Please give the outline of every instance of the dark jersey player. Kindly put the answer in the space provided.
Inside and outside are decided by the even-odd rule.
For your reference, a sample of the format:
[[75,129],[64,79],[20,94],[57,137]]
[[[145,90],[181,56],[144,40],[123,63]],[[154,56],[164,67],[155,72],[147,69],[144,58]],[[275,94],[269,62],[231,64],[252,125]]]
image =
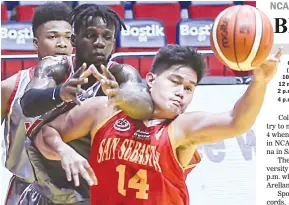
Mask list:
[[66,158],[67,145],[59,140],[56,145],[46,142],[55,142],[55,138],[60,135],[67,142],[77,139],[88,133],[92,135],[92,146],[90,156],[90,163],[97,179],[97,185],[91,187],[91,204],[117,205],[121,204],[132,205],[189,205],[189,197],[185,182],[187,171],[201,161],[196,149],[199,144],[215,143],[241,134],[249,130],[255,121],[263,102],[267,85],[276,72],[277,64],[282,53],[281,50],[274,56],[255,69],[253,79],[244,94],[236,103],[231,111],[218,114],[203,112],[184,112],[193,97],[194,89],[202,77],[205,63],[201,57],[195,51],[188,47],[181,47],[177,45],[171,45],[161,49],[155,57],[151,72],[147,74],[146,79],[155,108],[153,118],[147,121],[136,120],[129,117],[122,110],[118,110],[113,106],[106,106],[107,97],[97,97],[89,99],[79,106],[60,116],[53,121],[47,124],[37,136],[34,141],[37,147],[46,157],[50,157],[46,150],[55,147],[54,151],[59,153],[61,159]]
[[[104,95],[100,88],[100,82],[93,75],[97,68],[100,72],[102,67],[110,69],[112,74],[111,79],[115,78],[118,83],[115,84],[113,80],[107,79],[102,85],[112,90],[105,93],[112,99],[116,99],[121,107],[126,110],[129,116],[140,119],[146,118],[152,114],[152,101],[150,96],[142,83],[142,79],[136,70],[132,67],[128,65],[119,65],[109,60],[114,47],[116,36],[123,24],[116,13],[106,6],[100,6],[93,4],[84,4],[75,9],[70,15],[70,21],[72,25],[74,24],[75,35],[72,35],[72,42],[76,49],[76,56],[72,65],[66,56],[57,56],[44,59],[40,62],[35,71],[33,80],[27,87],[26,92],[21,100],[21,104],[25,115],[32,117],[44,113],[39,120],[28,128],[27,135],[31,137],[47,122],[51,121],[57,116],[68,111],[77,104],[86,99],[98,95]],[[62,168],[63,164],[58,161],[51,161],[47,160],[41,156],[32,144],[27,143],[27,151],[36,176],[37,182],[29,186],[23,194],[20,204],[47,204],[51,203],[60,204],[78,204],[89,203],[89,186],[85,183],[77,183],[75,184],[67,182],[65,173]],[[89,135],[81,139],[69,143],[71,156],[76,153],[80,153],[85,163],[85,158],[88,158],[90,150],[90,137]],[[138,95],[130,96],[132,88],[138,93]],[[114,90],[119,90],[121,94],[116,96]],[[114,87],[119,84],[120,88]]]
[[[117,14],[112,10],[105,6],[100,6],[93,4],[83,4],[74,10],[70,15],[70,21],[74,28],[75,34],[71,35],[71,40],[76,49],[76,56],[74,64],[74,69],[80,71],[82,71],[91,65],[95,65],[99,71],[100,69],[100,65],[110,66],[109,60],[113,51],[117,34],[124,25]],[[80,94],[89,87],[94,86],[96,81],[92,75],[88,79],[88,83],[82,86],[82,89],[77,89],[75,85],[84,84],[85,79],[76,79],[77,74],[73,77],[71,77],[63,83],[60,82],[70,75],[69,71],[73,69],[55,69],[51,72],[51,66],[44,66],[39,66],[39,70],[35,75],[33,80],[28,87],[26,92],[21,100],[21,105],[25,116],[34,117],[47,112],[64,102],[77,101],[76,94]],[[121,76],[126,78],[134,77],[137,73],[130,66],[124,66],[121,70],[122,72],[114,72]],[[47,61],[47,65],[51,61],[48,57]],[[123,81],[117,81],[121,84]],[[70,66],[68,61],[68,67]]]

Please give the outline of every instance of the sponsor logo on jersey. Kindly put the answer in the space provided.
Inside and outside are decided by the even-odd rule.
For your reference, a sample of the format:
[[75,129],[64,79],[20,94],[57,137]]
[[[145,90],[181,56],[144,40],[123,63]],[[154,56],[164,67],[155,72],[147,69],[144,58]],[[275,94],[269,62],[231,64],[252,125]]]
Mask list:
[[130,124],[126,119],[122,118],[120,119],[119,119],[115,122],[114,126],[114,130],[115,129],[119,131],[124,132],[130,130],[131,127]]
[[150,138],[150,134],[147,132],[141,130],[137,130],[134,134],[135,135],[133,135],[135,139],[149,140]]

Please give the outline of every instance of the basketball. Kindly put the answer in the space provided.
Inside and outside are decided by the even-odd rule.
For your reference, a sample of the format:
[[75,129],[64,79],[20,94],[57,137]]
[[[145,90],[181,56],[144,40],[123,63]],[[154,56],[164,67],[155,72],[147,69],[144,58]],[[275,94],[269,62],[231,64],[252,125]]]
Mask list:
[[212,49],[218,60],[232,69],[239,71],[247,71],[252,70],[266,59],[272,49],[274,36],[272,24],[267,16],[261,11],[252,6],[244,5],[237,5],[228,8],[221,12],[216,18],[210,34],[210,40]]

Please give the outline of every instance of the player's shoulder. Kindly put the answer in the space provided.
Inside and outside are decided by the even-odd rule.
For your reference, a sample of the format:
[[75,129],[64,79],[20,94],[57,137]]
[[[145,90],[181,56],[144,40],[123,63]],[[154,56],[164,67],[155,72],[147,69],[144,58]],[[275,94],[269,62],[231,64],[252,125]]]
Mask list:
[[203,120],[206,115],[206,113],[205,112],[197,111],[193,111],[191,112],[186,112],[179,115],[173,120],[172,119],[171,125],[173,133],[173,134],[177,139],[181,138],[186,135],[187,130],[191,130],[189,129],[195,126],[194,125]]
[[85,100],[81,105],[83,107],[95,110],[99,110],[106,109],[108,106],[109,101],[107,96],[96,96]]
[[1,82],[1,86],[2,96],[6,95],[10,95],[13,91],[13,90],[17,90],[21,83],[22,84],[24,82],[28,82],[30,81],[32,77],[31,76],[33,72],[33,67],[30,68],[22,70],[19,70],[17,73],[2,81]]
[[19,86],[21,74],[22,71],[17,71],[19,72],[6,79],[2,81],[1,82],[1,98],[2,108],[8,105],[9,108],[9,102],[12,102],[13,98],[14,99],[17,92],[17,90]]
[[128,69],[132,69],[136,70],[136,68],[135,68],[131,65],[123,63],[119,63],[114,61],[110,61],[107,66],[111,71],[119,70]]
[[17,73],[2,81],[1,82],[1,88],[2,92],[4,88],[4,90],[11,90],[9,89],[13,90],[17,82],[17,80],[19,80],[21,76],[21,73],[25,72],[25,70],[21,70],[17,72]]
[[67,66],[69,65],[69,61],[67,57],[68,56],[48,56],[39,61],[35,69],[36,72],[47,70],[52,71],[50,70],[54,70],[51,68],[58,68],[56,66],[62,65]]
[[212,116],[213,113],[206,112],[200,111],[193,111],[191,112],[186,112],[179,115],[174,119],[172,123],[177,127],[184,129],[186,129],[186,127],[187,127],[191,128],[195,123],[195,125],[204,122],[204,120],[208,119],[208,117]]
[[71,66],[71,64],[67,56],[48,56],[39,61],[38,63],[36,67],[35,66],[34,77],[53,77],[54,79],[58,79],[62,80],[66,75],[66,74],[70,72]]
[[15,84],[17,77],[19,74],[17,73],[13,75],[6,79],[2,81],[1,82],[1,87],[8,87]]
[[180,114],[172,121],[173,123],[180,122],[181,122],[188,119],[189,118],[197,118],[201,116],[203,112],[197,111],[194,111],[190,112],[185,112],[181,114]]
[[211,113],[204,112],[202,111],[193,111],[189,112],[185,112],[177,116],[174,121],[181,121],[189,119],[192,120],[199,120],[205,117],[210,114],[211,116]]
[[118,64],[111,68],[110,67],[110,71],[112,74],[116,79],[119,84],[125,83],[127,82],[142,83],[142,79],[137,69],[132,66],[128,64]]
[[109,69],[113,68],[118,65],[121,64],[115,61],[109,61],[107,64],[107,68]]

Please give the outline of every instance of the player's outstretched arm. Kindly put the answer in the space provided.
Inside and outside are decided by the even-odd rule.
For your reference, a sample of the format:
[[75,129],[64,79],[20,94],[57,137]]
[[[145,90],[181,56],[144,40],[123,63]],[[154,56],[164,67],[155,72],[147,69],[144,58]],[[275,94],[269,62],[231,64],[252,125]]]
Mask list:
[[81,93],[82,90],[76,88],[78,84],[82,84],[87,82],[87,79],[78,79],[79,75],[86,69],[85,63],[76,73],[63,83],[62,83],[69,74],[69,63],[66,57],[62,56],[50,56],[41,60],[36,67],[33,78],[26,88],[25,93],[21,99],[20,103],[23,113],[27,117],[33,117],[41,115],[49,111],[55,107],[63,102],[74,101],[78,102],[76,97],[76,93]]
[[11,96],[13,92],[13,90],[16,84],[17,76],[19,74],[16,74],[8,78],[3,81],[1,81],[1,125],[6,117],[9,111],[9,101]]
[[101,82],[102,89],[104,93],[108,96],[110,101],[113,105],[117,106],[127,114],[130,118],[141,120],[148,119],[152,116],[153,112],[153,104],[152,99],[148,91],[146,85],[142,81],[142,79],[137,70],[133,67],[129,65],[125,64],[119,64],[108,70],[105,66],[101,65],[102,73],[101,75],[96,68],[92,67],[83,73],[83,77],[86,77],[91,74]]
[[69,111],[59,116],[52,121],[44,125],[41,130],[34,139],[35,144],[40,151],[45,156],[50,159],[57,158],[57,157],[47,154],[46,150],[51,149],[55,153],[59,153],[63,151],[62,146],[67,142],[86,136],[90,131],[93,124],[99,117],[97,113],[107,104],[107,97],[95,97],[89,99],[85,101],[80,105],[75,107]]
[[91,130],[92,126],[96,125],[99,115],[99,110],[103,111],[103,107],[107,104],[107,97],[94,97],[96,98],[91,98],[83,102],[80,106],[76,106],[68,112],[61,115],[49,123],[43,126],[41,130],[33,140],[35,145],[38,149],[43,155],[45,157],[51,160],[61,160],[62,166],[66,172],[67,177],[68,181],[74,180],[75,185],[78,186],[79,182],[78,174],[80,173],[83,177],[88,183],[90,185],[96,184],[97,182],[96,178],[87,160],[80,155],[72,148],[65,143],[82,137],[87,135]]
[[277,65],[282,52],[282,49],[274,56],[269,58],[269,60],[265,62],[253,71],[254,72],[254,76],[251,82],[243,96],[238,101],[235,105],[232,111],[220,114],[215,114],[199,112],[193,113],[185,113],[181,115],[173,122],[174,132],[175,136],[187,136],[179,141],[180,145],[190,143],[196,144],[213,143],[229,138],[237,136],[249,130],[254,123],[261,108],[264,98],[267,84],[276,73]]

